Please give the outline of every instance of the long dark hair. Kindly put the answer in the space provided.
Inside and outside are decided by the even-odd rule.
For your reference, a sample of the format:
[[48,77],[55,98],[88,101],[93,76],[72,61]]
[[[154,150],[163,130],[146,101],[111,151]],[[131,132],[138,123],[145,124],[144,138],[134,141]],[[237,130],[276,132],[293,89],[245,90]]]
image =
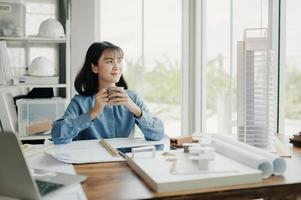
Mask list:
[[[103,41],[105,42],[96,42],[94,43],[88,48],[83,66],[77,75],[74,84],[76,91],[80,94],[85,96],[89,96],[94,94],[98,92],[98,75],[92,72],[91,62],[92,63],[96,66],[104,50],[115,50],[121,53],[121,54],[123,58],[124,54],[121,48],[109,42]],[[126,82],[122,74],[118,83],[116,83],[116,86],[120,87],[124,87],[124,89],[128,89],[127,83]]]

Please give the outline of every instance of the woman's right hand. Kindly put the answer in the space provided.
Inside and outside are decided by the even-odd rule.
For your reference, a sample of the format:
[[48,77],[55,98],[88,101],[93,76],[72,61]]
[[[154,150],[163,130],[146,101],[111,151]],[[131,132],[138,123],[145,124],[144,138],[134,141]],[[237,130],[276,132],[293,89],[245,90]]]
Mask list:
[[96,118],[97,116],[103,112],[103,108],[108,105],[109,105],[109,101],[108,94],[106,89],[102,89],[96,94],[95,98],[95,102],[93,107],[90,112],[90,119],[92,120]]

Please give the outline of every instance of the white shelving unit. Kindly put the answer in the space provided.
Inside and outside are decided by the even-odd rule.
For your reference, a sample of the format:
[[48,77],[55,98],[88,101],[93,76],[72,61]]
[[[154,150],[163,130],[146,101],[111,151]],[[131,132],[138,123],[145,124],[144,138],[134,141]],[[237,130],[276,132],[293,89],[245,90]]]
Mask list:
[[0,37],[0,40],[5,40],[9,42],[18,42],[35,43],[55,43],[66,43],[67,39],[65,38],[59,38],[55,39],[47,38],[37,37],[31,36],[33,37]]
[[29,84],[31,85],[25,84],[17,84],[13,85],[0,85],[0,91],[3,92],[4,92],[10,89],[19,88],[43,88],[47,87],[56,88],[67,88],[67,84],[38,84],[40,85],[34,84]]
[[[67,105],[71,97],[70,72],[71,74],[70,65],[70,20],[71,0],[53,0],[57,12],[56,17],[63,25],[66,37],[62,38],[45,38],[37,36],[33,36],[29,35],[24,37],[14,37],[0,36],[0,40],[5,40],[7,44],[9,50],[17,46],[19,49],[20,45],[25,54],[25,63],[28,68],[30,60],[29,53],[30,48],[38,46],[42,48],[51,46],[54,50],[57,57],[56,61],[59,78],[59,84],[24,84],[4,85],[0,85],[0,93],[6,92],[10,92],[14,94],[19,91],[26,91],[30,90],[34,88],[53,88],[55,96],[63,97],[66,100]],[[40,134],[32,136],[23,136],[19,138],[22,140],[35,140],[48,139],[52,137],[48,134]],[[26,0],[24,0],[25,4],[26,6]],[[38,1],[34,3],[39,3]],[[60,13],[62,11],[65,13]],[[46,56],[42,54],[41,56]],[[37,29],[40,27],[36,27]]]

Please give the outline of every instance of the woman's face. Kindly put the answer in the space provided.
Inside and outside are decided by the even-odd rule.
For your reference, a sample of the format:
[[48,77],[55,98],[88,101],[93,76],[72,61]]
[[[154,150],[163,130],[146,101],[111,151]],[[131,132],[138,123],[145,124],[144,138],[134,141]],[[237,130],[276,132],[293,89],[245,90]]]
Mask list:
[[98,74],[99,79],[106,82],[111,83],[117,83],[119,80],[121,76],[122,70],[122,65],[123,57],[121,53],[119,51],[115,50],[104,50],[98,62],[98,65],[93,65],[92,63],[92,70],[93,72]]

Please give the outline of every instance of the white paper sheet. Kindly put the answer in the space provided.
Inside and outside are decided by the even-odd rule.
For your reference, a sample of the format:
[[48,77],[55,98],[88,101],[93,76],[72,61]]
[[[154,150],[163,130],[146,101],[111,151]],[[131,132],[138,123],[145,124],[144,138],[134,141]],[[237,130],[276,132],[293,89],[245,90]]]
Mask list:
[[100,140],[96,139],[98,140],[89,140],[75,141],[68,144],[55,145],[51,150],[47,151],[47,155],[48,154],[52,156],[58,160],[67,163],[78,164],[85,163],[106,162],[118,161],[122,161],[125,159],[119,156],[117,157],[113,157],[107,150],[102,147],[99,143]]
[[[99,139],[93,140],[86,140],[76,141],[66,144],[56,145],[51,149],[46,152],[55,158],[60,161],[67,163],[77,164],[86,163],[105,162],[120,161],[124,161],[124,158],[120,156],[114,157],[104,148],[99,144]],[[117,138],[105,139],[112,147],[117,148],[125,148],[141,146],[158,145],[163,144],[165,148],[169,148],[169,139],[166,135],[166,137],[159,141],[149,141],[142,138]]]
[[[237,155],[236,159],[238,159],[247,164],[248,160],[254,157],[254,155],[258,155],[262,159],[263,158],[265,162],[269,162],[271,166],[272,171],[271,173],[276,175],[280,175],[284,173],[286,169],[286,163],[284,159],[277,155],[249,145],[236,140],[228,136],[220,134],[212,134],[212,135],[216,142],[214,143],[220,144],[220,142],[223,142],[227,144],[227,149],[220,149],[222,148],[216,146],[217,150],[223,151],[223,154],[227,154],[227,156],[231,156],[234,150],[243,152],[242,155]],[[265,170],[265,168],[261,169],[264,170],[267,176],[269,171],[267,167],[267,165]],[[254,160],[254,163],[258,164],[259,160],[257,158],[257,163]],[[236,154],[235,151],[234,154]]]
[[213,145],[216,151],[228,157],[246,165],[252,168],[260,170],[262,172],[262,176],[263,178],[267,178],[271,176],[272,174],[272,164],[265,159],[265,158],[261,156],[245,150],[231,144],[222,141],[217,139],[213,139]]

